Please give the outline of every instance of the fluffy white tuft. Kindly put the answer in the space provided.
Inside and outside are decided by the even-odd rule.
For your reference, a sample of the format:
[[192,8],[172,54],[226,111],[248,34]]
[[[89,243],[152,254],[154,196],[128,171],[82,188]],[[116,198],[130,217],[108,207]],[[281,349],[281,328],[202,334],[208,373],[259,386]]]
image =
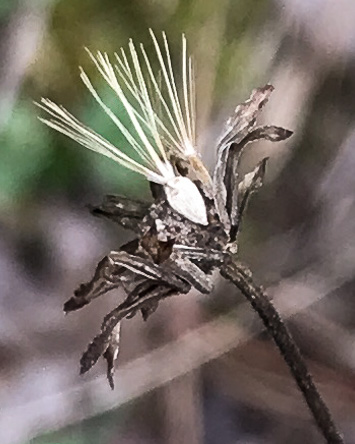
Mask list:
[[[182,87],[179,93],[176,83],[167,39],[164,32],[162,48],[159,44],[152,30],[150,30],[160,72],[155,72],[151,61],[142,45],[137,49],[131,39],[128,46],[128,56],[122,47],[119,53],[115,54],[115,65],[111,62],[107,54],[99,52],[95,55],[87,49],[89,56],[104,79],[122,104],[130,122],[129,128],[123,124],[119,116],[105,104],[84,70],[80,67],[80,77],[98,104],[117,127],[125,138],[128,145],[138,154],[140,161],[135,160],[78,120],[66,110],[48,99],[43,99],[37,104],[48,114],[49,118],[39,118],[42,122],[69,137],[89,149],[111,158],[118,163],[144,176],[149,180],[164,186],[169,203],[177,211],[192,221],[203,224],[207,224],[206,208],[202,197],[194,183],[189,178],[177,176],[169,160],[171,155],[188,160],[199,158],[195,146],[195,90],[192,58],[187,55],[187,43],[184,34],[182,38]],[[204,177],[207,173],[201,162],[190,162],[193,169],[202,169]]]

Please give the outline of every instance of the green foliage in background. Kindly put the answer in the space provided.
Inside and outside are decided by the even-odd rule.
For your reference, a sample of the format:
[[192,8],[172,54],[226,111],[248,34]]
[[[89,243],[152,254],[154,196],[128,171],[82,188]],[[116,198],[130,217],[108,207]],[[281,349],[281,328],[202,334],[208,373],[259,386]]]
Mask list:
[[[151,26],[157,32],[166,30],[172,47],[172,53],[180,51],[180,35],[183,30],[189,38],[190,48],[197,60],[197,92],[200,105],[202,125],[207,126],[214,111],[218,112],[225,102],[234,105],[254,80],[249,77],[246,85],[246,74],[248,70],[250,47],[253,41],[253,27],[259,25],[265,14],[265,2],[258,0],[237,2],[226,0],[216,3],[212,1],[170,1],[156,0],[151,2],[137,1],[62,0],[57,2],[49,18],[48,28],[37,55],[25,75],[21,92],[12,112],[12,117],[1,135],[2,159],[0,166],[0,205],[8,208],[46,193],[63,193],[75,196],[75,190],[93,187],[105,193],[121,193],[133,196],[148,196],[148,186],[143,178],[94,153],[90,152],[42,125],[35,117],[40,113],[31,102],[43,96],[62,104],[80,119],[123,149],[127,144],[114,126],[99,108],[79,79],[78,64],[82,65],[107,98],[107,102],[116,110],[119,105],[116,98],[109,94],[83,48],[87,46],[93,50],[99,49],[112,53],[121,46],[126,46],[129,38],[133,37],[138,42],[143,41],[148,50],[152,47],[147,30]],[[11,1],[1,2],[0,14],[9,11]]]
[[[252,69],[252,57],[254,40],[257,30],[265,20],[269,2],[261,0],[156,0],[63,0],[52,2],[43,0],[43,5],[52,4],[54,8],[48,13],[46,27],[35,58],[27,68],[5,127],[0,130],[0,208],[5,215],[20,211],[31,205],[40,205],[52,196],[74,200],[82,191],[106,194],[118,193],[133,197],[149,198],[148,185],[144,178],[119,166],[112,161],[89,151],[42,124],[36,117],[42,112],[32,103],[46,96],[67,108],[71,113],[122,149],[129,150],[125,141],[80,81],[78,66],[83,66],[107,104],[117,112],[121,106],[109,90],[84,51],[84,46],[111,54],[122,46],[126,47],[131,36],[137,43],[143,42],[148,52],[152,47],[148,31],[151,26],[158,35],[163,30],[167,31],[172,53],[180,55],[181,33],[185,32],[197,65],[198,128],[202,134],[213,127],[214,120],[222,114],[225,118],[239,101],[245,98],[253,87],[268,80],[268,75]],[[127,410],[122,408],[119,415],[115,412],[106,414],[81,424],[31,441],[31,444],[72,444],[105,443],[120,426],[117,421],[122,421]],[[16,8],[17,3],[26,4],[18,0],[1,0],[0,5],[0,19],[5,20]]]
[[75,425],[69,426],[62,430],[52,433],[50,433],[32,440],[28,444],[102,444],[109,443],[112,438],[119,429],[124,434],[124,427],[129,417],[132,413],[132,405],[131,408],[123,409],[116,409],[106,413],[81,422]]

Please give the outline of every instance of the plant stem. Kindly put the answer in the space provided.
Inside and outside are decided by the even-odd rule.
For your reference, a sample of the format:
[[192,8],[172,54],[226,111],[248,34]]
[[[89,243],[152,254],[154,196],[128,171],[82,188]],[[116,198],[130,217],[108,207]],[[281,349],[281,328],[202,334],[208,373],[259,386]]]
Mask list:
[[343,439],[335,424],[328,408],[316,387],[298,347],[280,315],[261,287],[257,286],[253,281],[251,271],[244,265],[235,260],[233,256],[229,256],[226,260],[221,269],[221,275],[228,280],[234,283],[235,285],[247,299],[262,320],[268,332],[272,337],[291,372],[304,397],[307,404],[321,432],[325,438],[328,444],[344,444]]

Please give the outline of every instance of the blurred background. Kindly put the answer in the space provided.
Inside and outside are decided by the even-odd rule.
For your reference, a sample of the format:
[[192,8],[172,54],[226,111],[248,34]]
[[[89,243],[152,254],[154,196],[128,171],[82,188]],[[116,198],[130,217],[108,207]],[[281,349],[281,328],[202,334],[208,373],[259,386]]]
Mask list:
[[213,166],[216,140],[223,122],[238,103],[246,99],[253,88],[271,82],[276,89],[262,117],[263,122],[291,128],[296,134],[284,144],[258,143],[246,153],[243,168],[248,171],[261,157],[270,156],[265,188],[252,200],[242,231],[240,255],[251,267],[287,321],[334,416],[349,443],[355,443],[355,101],[355,3],[351,0],[130,0],[0,0],[0,376],[0,427],[2,444],[146,444],[319,443],[323,441],[285,365],[255,314],[239,294],[216,276],[216,291],[206,298],[194,292],[165,301],[146,324],[138,316],[123,323],[121,346],[114,393],[109,389],[102,360],[85,377],[78,376],[80,355],[99,329],[102,318],[124,296],[117,291],[64,318],[61,307],[80,283],[90,279],[98,260],[133,236],[106,221],[93,218],[85,205],[99,203],[105,193],[150,199],[146,181],[41,125],[33,102],[44,96],[64,105],[82,120],[113,140],[118,137],[79,79],[78,64],[96,79],[101,94],[108,93],[89,61],[83,46],[110,53],[126,45],[130,37],[152,49],[148,28],[167,32],[173,53],[180,54],[181,32],[185,32],[196,61],[199,144],[208,165]]

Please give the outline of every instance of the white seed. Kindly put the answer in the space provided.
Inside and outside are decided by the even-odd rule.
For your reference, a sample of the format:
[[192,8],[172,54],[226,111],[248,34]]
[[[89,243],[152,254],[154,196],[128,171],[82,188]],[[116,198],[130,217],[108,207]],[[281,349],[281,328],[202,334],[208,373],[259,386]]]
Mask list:
[[196,223],[203,225],[208,225],[206,206],[201,194],[195,184],[187,177],[178,176],[170,180],[164,187],[168,201],[173,209],[184,216],[188,219]]

